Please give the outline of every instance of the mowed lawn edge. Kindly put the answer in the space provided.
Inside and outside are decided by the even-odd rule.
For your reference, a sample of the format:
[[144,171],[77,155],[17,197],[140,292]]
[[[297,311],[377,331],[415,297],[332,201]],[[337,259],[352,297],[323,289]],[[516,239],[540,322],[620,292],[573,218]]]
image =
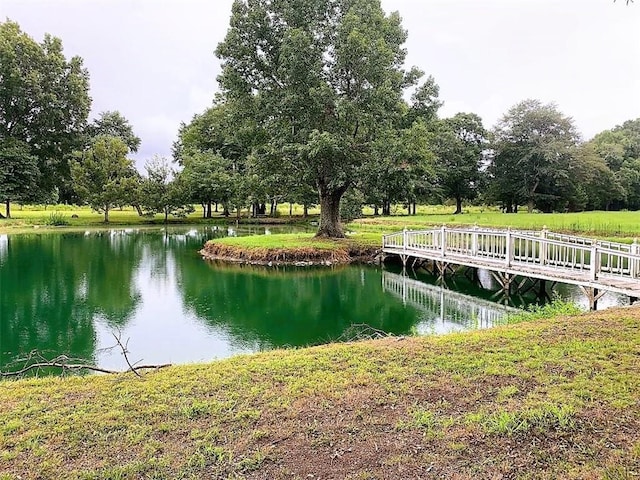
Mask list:
[[33,379],[0,382],[0,479],[247,478],[502,478],[635,478],[640,472],[640,308],[630,307],[573,316],[561,316],[479,331],[435,337],[397,338],[268,352],[206,364],[174,367],[146,374],[141,380],[131,375]]

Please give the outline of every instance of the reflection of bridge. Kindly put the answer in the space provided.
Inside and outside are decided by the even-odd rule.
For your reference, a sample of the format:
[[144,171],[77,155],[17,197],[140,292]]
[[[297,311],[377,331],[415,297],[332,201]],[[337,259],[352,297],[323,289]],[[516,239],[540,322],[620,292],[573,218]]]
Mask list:
[[404,304],[435,315],[445,324],[449,323],[458,326],[473,326],[477,328],[486,328],[496,324],[505,314],[518,311],[517,309],[470,296],[441,287],[428,284],[410,278],[405,275],[396,274],[383,270],[382,275],[383,291],[391,293],[402,300]]
[[519,286],[514,280],[517,275],[539,281],[544,291],[544,281],[558,282],[579,285],[587,295],[593,309],[604,291],[612,291],[636,299],[640,297],[640,246],[593,240],[587,238],[558,234],[544,230],[539,232],[468,228],[442,228],[420,231],[405,231],[383,236],[383,252],[400,256],[405,267],[409,258],[432,262],[436,271],[443,277],[452,266],[463,266],[475,269],[485,269],[491,272],[507,294]]

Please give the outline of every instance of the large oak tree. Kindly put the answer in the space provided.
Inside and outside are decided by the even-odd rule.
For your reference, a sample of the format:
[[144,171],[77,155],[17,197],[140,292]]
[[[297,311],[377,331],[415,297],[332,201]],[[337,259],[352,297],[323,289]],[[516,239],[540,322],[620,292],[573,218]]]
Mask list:
[[386,16],[378,0],[236,0],[233,5],[230,27],[223,42],[219,44],[216,53],[223,63],[223,71],[219,78],[225,100],[238,104],[255,113],[258,126],[269,135],[267,145],[256,155],[257,160],[275,166],[280,162],[292,174],[317,188],[321,207],[321,219],[318,236],[343,237],[339,214],[340,199],[359,176],[364,164],[374,159],[372,152],[375,141],[382,133],[397,126],[402,110],[404,90],[417,84],[422,73],[415,69],[404,71],[406,33],[397,12]]

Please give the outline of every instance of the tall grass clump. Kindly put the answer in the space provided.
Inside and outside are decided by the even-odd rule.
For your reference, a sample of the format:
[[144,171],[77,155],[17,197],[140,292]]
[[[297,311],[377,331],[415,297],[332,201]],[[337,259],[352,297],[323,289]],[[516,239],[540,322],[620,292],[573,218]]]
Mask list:
[[45,218],[44,223],[50,226],[68,226],[69,222],[66,218],[61,212],[55,211],[50,214],[49,217]]
[[583,313],[583,309],[574,303],[563,300],[557,297],[550,303],[542,305],[529,305],[526,310],[519,312],[510,314],[506,316],[501,320],[500,324],[515,324],[523,322],[549,318],[557,316],[563,316],[578,315]]

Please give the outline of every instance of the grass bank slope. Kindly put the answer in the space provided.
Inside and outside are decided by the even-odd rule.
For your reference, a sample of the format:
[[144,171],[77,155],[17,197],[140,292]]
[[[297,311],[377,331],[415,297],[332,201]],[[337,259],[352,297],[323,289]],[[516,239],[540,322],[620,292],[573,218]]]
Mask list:
[[173,367],[143,376],[101,376],[0,382],[0,479],[200,479],[204,478],[253,479],[403,479],[422,478],[474,479],[483,478],[535,479],[632,479],[640,475],[640,310],[628,308],[501,327],[492,330],[430,338],[406,338],[333,345],[239,357],[207,365]]

